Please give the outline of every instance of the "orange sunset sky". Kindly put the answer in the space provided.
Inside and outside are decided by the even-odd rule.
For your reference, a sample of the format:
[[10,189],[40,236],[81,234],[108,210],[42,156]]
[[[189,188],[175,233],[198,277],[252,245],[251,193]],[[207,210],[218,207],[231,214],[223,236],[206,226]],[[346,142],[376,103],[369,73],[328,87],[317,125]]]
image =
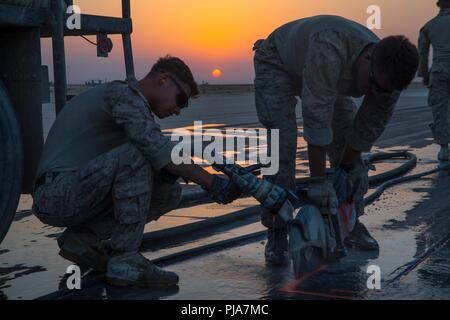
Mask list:
[[[280,25],[299,18],[321,14],[337,14],[356,21],[365,25],[368,17],[366,10],[369,5],[377,5],[381,7],[382,29],[373,31],[380,37],[392,34],[404,34],[417,44],[418,33],[423,24],[437,14],[436,0],[298,0],[131,0],[134,29],[132,36],[136,74],[138,78],[144,76],[158,57],[168,53],[182,58],[191,68],[198,83],[205,81],[212,83],[252,83],[254,75],[252,61],[252,46],[255,40],[264,38]],[[120,36],[112,36],[114,48],[109,58],[97,58],[95,47],[79,37],[66,38],[66,48],[68,79],[69,83],[80,83],[92,79],[111,80],[124,78],[124,67],[121,40]],[[121,15],[121,0],[74,0],[75,4],[79,5],[83,13],[116,16]],[[51,64],[51,41],[43,39],[43,64]],[[221,77],[213,77],[212,72],[215,68],[221,70]],[[90,37],[94,42],[96,37]]]

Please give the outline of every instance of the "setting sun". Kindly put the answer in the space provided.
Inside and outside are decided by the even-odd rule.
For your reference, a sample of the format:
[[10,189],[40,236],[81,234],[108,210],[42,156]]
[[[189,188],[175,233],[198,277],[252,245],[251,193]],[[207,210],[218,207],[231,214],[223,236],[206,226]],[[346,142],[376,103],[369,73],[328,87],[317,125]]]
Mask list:
[[[277,28],[290,21],[310,16],[324,14],[336,14],[356,21],[364,25],[368,20],[367,8],[373,4],[373,0],[307,1],[289,0],[251,0],[247,1],[231,0],[206,1],[202,0],[154,0],[150,1],[131,1],[133,26],[132,41],[136,74],[140,78],[148,72],[148,68],[160,57],[169,54],[179,57],[188,64],[198,81],[215,81],[215,83],[254,83],[253,44],[259,39],[265,39]],[[122,40],[120,35],[111,35],[115,48],[108,59],[98,59],[90,44],[79,37],[66,37],[66,59],[70,70],[69,83],[83,83],[87,80],[96,79],[100,73],[106,79],[121,79],[123,75],[123,54],[120,48]],[[373,30],[380,38],[392,34],[404,34],[413,41],[417,41],[420,28],[436,14],[437,7],[434,2],[414,0],[376,0],[383,13],[382,30]],[[84,13],[93,15],[122,16],[121,1],[101,0],[74,0]],[[52,64],[52,52],[51,39],[43,39],[43,64]],[[154,13],[151,20],[148,16]],[[86,66],[79,69],[79,65]]]
[[212,72],[213,77],[217,78],[221,76],[222,73],[220,69],[214,69]]

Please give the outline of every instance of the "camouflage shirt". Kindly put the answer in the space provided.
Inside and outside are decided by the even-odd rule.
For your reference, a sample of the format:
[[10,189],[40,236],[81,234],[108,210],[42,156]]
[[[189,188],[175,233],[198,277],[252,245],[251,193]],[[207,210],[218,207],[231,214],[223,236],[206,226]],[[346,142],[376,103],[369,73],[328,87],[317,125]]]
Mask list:
[[159,170],[171,162],[171,151],[173,147],[173,142],[161,133],[160,127],[155,121],[154,116],[147,101],[140,91],[137,80],[133,78],[126,81],[117,81],[98,86],[83,93],[70,100],[60,113],[52,127],[45,143],[42,156],[37,173],[37,178],[47,171],[66,171],[75,170],[101,154],[125,143],[133,143],[149,162],[155,170]]
[[429,72],[429,59],[430,45],[433,45],[433,68],[439,68],[441,63],[450,64],[450,9],[443,9],[436,17],[431,20],[421,29],[418,43],[420,58],[419,76],[427,76]]
[[[367,28],[355,22],[336,16],[318,16],[294,21],[280,27],[269,36],[268,40],[274,43],[283,69],[298,81],[299,95],[302,100],[302,110],[304,122],[304,136],[306,141],[314,145],[323,146],[329,145],[333,139],[332,125],[333,113],[340,111],[335,109],[335,102],[339,96],[361,96],[357,91],[353,70],[353,66],[364,49],[370,45],[379,42],[379,38]],[[366,96],[362,105],[359,109],[352,129],[347,136],[347,143],[357,151],[369,151],[373,144],[378,139],[392,115],[395,104],[399,96],[399,91],[390,95]]]

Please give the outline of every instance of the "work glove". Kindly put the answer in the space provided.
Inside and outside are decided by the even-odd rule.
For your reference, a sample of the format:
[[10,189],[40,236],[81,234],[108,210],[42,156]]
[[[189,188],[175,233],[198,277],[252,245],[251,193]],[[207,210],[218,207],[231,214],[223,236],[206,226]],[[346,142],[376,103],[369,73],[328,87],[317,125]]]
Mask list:
[[241,192],[243,194],[247,196],[253,196],[264,208],[274,212],[278,212],[288,199],[291,205],[296,205],[299,200],[297,196],[294,193],[276,185],[264,179],[257,178],[254,173],[256,172],[256,167],[251,167],[243,168],[236,164],[220,165],[215,164],[213,167],[217,170],[224,172]]
[[368,192],[369,186],[369,181],[368,172],[369,168],[367,163],[362,158],[358,158],[352,165],[348,166],[340,166],[348,173],[348,177],[352,192],[349,200],[355,202],[355,209],[358,217],[364,214],[364,195]]
[[331,182],[324,177],[318,177],[316,178],[312,178],[308,184],[308,188],[307,195],[309,201],[313,204],[319,207],[323,210],[325,210],[331,214],[337,214],[338,203],[338,199],[334,188]]
[[348,174],[348,178],[350,182],[350,184],[354,190],[359,190],[363,195],[366,194],[369,189],[369,168],[367,163],[362,158],[358,158],[352,165],[348,166],[341,166],[341,168],[345,170]]
[[239,187],[232,181],[228,179],[222,177],[218,175],[215,175],[211,189],[207,190],[210,195],[214,201],[220,204],[227,204],[232,202],[241,196],[242,193]]

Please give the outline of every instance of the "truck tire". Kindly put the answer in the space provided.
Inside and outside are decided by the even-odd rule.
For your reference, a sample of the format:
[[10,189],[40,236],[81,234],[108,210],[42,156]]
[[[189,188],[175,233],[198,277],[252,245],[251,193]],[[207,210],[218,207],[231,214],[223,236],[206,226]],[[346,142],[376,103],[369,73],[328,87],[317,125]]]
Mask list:
[[2,242],[10,226],[17,209],[18,204],[21,192],[23,173],[23,152],[21,138],[21,131],[14,109],[3,84],[0,79],[0,243]]

